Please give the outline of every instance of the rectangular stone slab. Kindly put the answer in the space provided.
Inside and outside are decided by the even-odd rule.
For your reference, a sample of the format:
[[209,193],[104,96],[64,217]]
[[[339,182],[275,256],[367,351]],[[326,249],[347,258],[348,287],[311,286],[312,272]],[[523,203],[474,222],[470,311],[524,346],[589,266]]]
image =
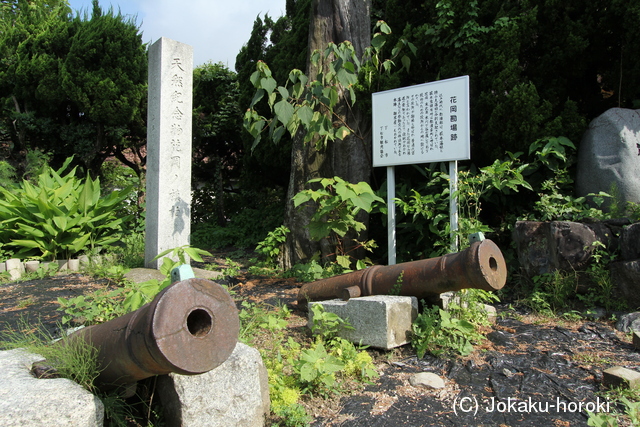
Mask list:
[[622,367],[616,366],[603,371],[603,385],[610,387],[619,387],[617,386],[627,387],[633,389],[640,387],[640,374],[636,371]]
[[418,302],[416,297],[377,295],[357,298],[353,298],[347,301],[333,300],[314,302],[309,303],[309,327],[313,326],[313,305],[318,304],[323,306],[326,312],[334,313],[349,323],[355,329],[351,330],[344,330],[340,333],[341,337],[354,343],[384,349],[390,349],[401,346],[410,342],[411,326],[418,313]]

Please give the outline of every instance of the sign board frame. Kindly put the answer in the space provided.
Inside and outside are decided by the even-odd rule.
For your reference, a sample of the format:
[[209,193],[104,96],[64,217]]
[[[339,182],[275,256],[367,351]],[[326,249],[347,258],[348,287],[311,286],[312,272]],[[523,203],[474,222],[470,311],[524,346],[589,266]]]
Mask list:
[[381,92],[372,94],[373,167],[387,166],[388,241],[389,265],[396,264],[395,171],[393,166],[449,161],[450,187],[450,213],[451,247],[452,252],[458,251],[457,230],[458,226],[457,185],[457,160],[470,160],[470,116],[469,75]]

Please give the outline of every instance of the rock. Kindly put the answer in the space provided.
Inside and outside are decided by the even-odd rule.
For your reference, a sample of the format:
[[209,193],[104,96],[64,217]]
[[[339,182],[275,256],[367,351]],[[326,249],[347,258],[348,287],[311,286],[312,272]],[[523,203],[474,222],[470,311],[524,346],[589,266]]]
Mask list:
[[625,387],[633,389],[640,387],[640,374],[636,371],[625,368],[624,367],[616,366],[603,371],[603,385],[610,387]]
[[[596,193],[603,191],[611,194],[612,189],[621,202],[640,202],[640,110],[614,108],[607,111],[592,121],[579,146],[576,183],[576,188],[578,196],[586,196],[590,193]],[[605,209],[611,204],[605,203]]]
[[623,228],[620,238],[620,259],[624,261],[628,261],[640,259],[640,223],[635,223]]
[[556,244],[550,248],[553,252],[555,256],[555,261],[558,268],[566,271],[577,270],[583,270],[588,264],[591,259],[593,251],[593,244],[597,241],[595,233],[591,228],[584,224],[574,222],[554,221],[549,223],[551,241]]
[[605,308],[601,307],[594,307],[596,308],[589,309],[583,312],[582,316],[586,318],[586,319],[597,320],[606,318],[607,314],[607,310]]
[[417,387],[423,387],[431,389],[440,389],[445,387],[444,380],[435,373],[426,372],[422,372],[413,375],[410,377],[409,382],[412,386]]
[[174,373],[158,377],[157,390],[164,408],[164,415],[168,425],[178,427],[191,427],[195,426],[222,427],[240,426],[245,427],[263,426],[270,407],[268,376],[260,355],[257,350],[239,342],[230,357],[221,365],[207,373],[190,376],[179,375]]
[[598,240],[593,229],[582,223],[559,221],[548,222],[518,221],[514,230],[513,237],[516,244],[519,262],[526,274],[530,277],[552,272],[556,270],[577,271],[584,270],[589,263],[594,248],[593,244]]
[[616,329],[622,332],[628,333],[631,330],[640,330],[640,312],[631,313],[625,314],[621,316],[616,324]]
[[25,273],[26,272],[27,272],[31,273],[37,271],[40,265],[40,263],[39,261],[35,261],[31,260],[33,261],[28,261],[24,262]]
[[[140,283],[154,279],[162,281],[165,277],[159,270],[148,268],[132,268],[124,276],[135,283]],[[223,277],[223,273],[219,272],[206,270],[197,268],[192,268],[193,271],[196,278],[215,280]]]
[[494,306],[487,304],[483,304],[484,308],[487,313],[487,318],[490,322],[495,323],[497,319],[497,310]]
[[68,379],[59,378],[53,379],[36,379],[30,373],[31,364],[44,358],[21,349],[7,351],[0,351],[0,412],[0,424],[4,427],[19,426],[76,427],[103,426],[104,418],[104,407],[102,401],[76,383]]
[[609,265],[610,275],[612,282],[616,288],[616,292],[620,295],[627,305],[630,310],[635,310],[640,308],[640,260],[636,260],[632,261],[627,261],[613,262]]
[[193,272],[194,272],[196,278],[207,279],[214,281],[217,279],[221,279],[224,275],[223,272],[206,270],[198,268],[193,268]]
[[154,279],[162,281],[166,277],[159,270],[146,268],[131,268],[124,276],[125,278],[135,283],[141,283],[150,280]]
[[632,343],[633,344],[635,349],[638,350],[640,350],[640,331],[638,330],[633,330]]
[[376,295],[363,297],[352,298],[347,301],[335,300],[309,302],[308,327],[313,325],[313,312],[312,307],[316,304],[322,305],[326,312],[334,313],[350,324],[354,328],[340,331],[339,336],[354,343],[377,348],[390,349],[409,343],[412,329],[412,322],[417,318],[418,310],[418,302],[416,297],[383,295]]

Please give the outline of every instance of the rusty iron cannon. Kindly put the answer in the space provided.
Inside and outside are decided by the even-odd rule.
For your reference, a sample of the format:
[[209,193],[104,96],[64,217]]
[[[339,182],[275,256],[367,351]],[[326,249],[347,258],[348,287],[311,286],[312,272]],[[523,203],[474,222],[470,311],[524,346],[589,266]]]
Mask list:
[[429,259],[421,260],[386,266],[377,265],[361,270],[305,284],[300,288],[297,299],[298,305],[304,308],[308,302],[340,298],[344,300],[362,296],[392,294],[406,296],[412,296],[429,301],[446,292],[472,288],[494,291],[501,289],[506,282],[507,270],[503,255],[497,245],[491,239],[472,243],[470,247],[460,252]]
[[228,292],[220,285],[209,280],[191,278],[174,283],[163,290],[149,303],[137,310],[105,323],[84,328],[69,336],[67,340],[82,339],[94,346],[98,352],[98,361],[101,372],[95,383],[102,389],[124,387],[129,396],[137,381],[156,375],[174,373],[192,375],[207,372],[222,364],[231,354],[236,346],[239,329],[238,311]]

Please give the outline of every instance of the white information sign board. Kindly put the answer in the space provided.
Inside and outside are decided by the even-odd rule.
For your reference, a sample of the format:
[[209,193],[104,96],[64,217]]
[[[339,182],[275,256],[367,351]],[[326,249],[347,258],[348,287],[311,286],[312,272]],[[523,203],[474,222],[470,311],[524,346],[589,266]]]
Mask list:
[[373,152],[373,167],[437,162],[470,159],[469,75],[449,79],[375,93],[372,96]]
[[450,182],[450,224],[452,244],[452,252],[457,251],[457,237],[458,211],[456,194],[457,190],[457,160],[470,160],[470,130],[469,75],[376,93],[372,94],[373,154],[373,167],[387,166],[388,225],[389,265],[395,264],[396,260],[395,176],[394,166],[399,165],[439,162],[449,162]]

